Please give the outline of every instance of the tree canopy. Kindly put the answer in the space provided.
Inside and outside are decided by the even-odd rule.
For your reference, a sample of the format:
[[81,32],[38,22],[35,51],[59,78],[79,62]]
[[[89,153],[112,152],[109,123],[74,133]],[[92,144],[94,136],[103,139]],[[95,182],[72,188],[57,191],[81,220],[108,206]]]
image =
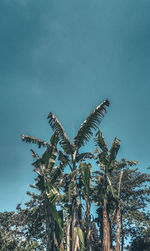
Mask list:
[[[48,122],[53,131],[49,142],[38,138],[22,134],[21,137],[24,142],[38,145],[39,149],[44,146],[45,150],[41,156],[32,149],[31,150],[33,158],[33,169],[36,175],[34,183],[29,186],[33,189],[33,192],[26,191],[30,197],[29,201],[23,206],[18,204],[15,212],[8,212],[0,213],[0,250],[32,250],[77,251],[81,250],[94,251],[100,250],[105,251],[123,251],[125,244],[125,239],[131,238],[131,246],[128,250],[148,250],[149,242],[148,236],[146,242],[144,237],[148,235],[150,219],[147,209],[147,205],[150,201],[149,195],[150,191],[149,185],[150,175],[146,173],[142,173],[137,167],[138,162],[124,159],[118,160],[117,155],[121,144],[119,138],[114,138],[111,147],[109,148],[101,131],[98,127],[104,117],[106,110],[109,105],[109,101],[104,99],[89,115],[81,125],[72,143],[62,125],[56,116],[50,112],[48,116]],[[90,138],[97,149],[93,152],[81,152],[81,147],[88,143]],[[92,206],[96,207],[96,213],[92,214]],[[138,249],[142,244],[144,249]]]

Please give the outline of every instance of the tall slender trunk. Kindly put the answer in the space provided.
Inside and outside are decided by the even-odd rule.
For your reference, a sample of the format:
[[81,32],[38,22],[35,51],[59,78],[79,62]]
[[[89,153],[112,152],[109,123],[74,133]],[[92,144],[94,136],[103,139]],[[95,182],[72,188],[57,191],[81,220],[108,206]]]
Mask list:
[[46,198],[45,208],[45,212],[46,218],[45,217],[46,223],[46,234],[47,238],[46,249],[48,251],[57,251],[58,249],[57,247],[58,245],[55,233],[55,222],[52,217],[50,213],[50,205],[49,200],[48,202]]
[[50,215],[47,215],[47,210],[45,210],[46,212],[46,234],[47,238],[46,249],[48,251],[52,250],[52,238],[51,233],[52,235],[51,230],[51,225],[50,227],[51,223],[51,219]]
[[121,237],[122,235],[121,240],[121,251],[125,250],[124,249],[124,238],[123,227],[122,214],[122,209],[120,213],[121,213]]
[[117,206],[116,221],[117,226],[116,237],[116,251],[120,251],[121,249],[120,241],[121,235],[121,229],[122,221],[120,205],[120,199],[121,187],[121,183],[123,175],[123,171],[121,171],[120,174],[119,182],[118,187],[118,193],[119,201]]
[[67,219],[67,223],[66,234],[66,241],[67,247],[67,251],[70,251],[70,219]]
[[[73,199],[72,208],[72,251],[76,251],[80,250],[79,242],[79,238],[77,233],[78,217],[78,210],[77,199],[75,198]],[[77,180],[75,176],[74,181],[74,188],[73,193],[75,197],[77,193]],[[74,168],[75,170],[75,165]]]
[[77,233],[78,217],[78,213],[76,199],[74,199],[72,206],[72,251],[76,251],[80,250],[79,242],[79,238]]
[[74,199],[72,206],[72,251],[75,251],[80,250],[79,239],[77,232],[78,218],[77,206],[76,199]]
[[64,240],[63,238],[61,245],[60,243],[60,251],[65,251]]
[[116,251],[120,251],[120,236],[121,222],[120,205],[119,207],[118,205],[116,216],[116,222],[117,226],[116,235]]
[[81,193],[79,192],[78,206],[78,222],[80,226],[81,230],[83,226],[82,217],[82,211],[81,198]]
[[100,245],[101,250],[102,249],[103,243],[103,209],[102,208],[98,209],[100,210],[99,214],[100,214],[99,224],[100,238],[100,243],[99,241]]
[[108,200],[104,199],[103,214],[103,246],[102,250],[105,251],[109,251],[111,250],[110,247],[111,246],[110,243],[111,245],[110,240],[110,224],[108,219],[107,206],[107,201]]
[[[75,176],[74,179],[74,187],[73,192],[74,198],[72,204],[72,251],[80,251],[79,238],[77,233],[78,217],[78,208],[76,196],[77,194],[77,176]],[[77,167],[76,164],[75,160],[77,152],[78,151],[75,151],[72,156],[73,171],[74,169],[75,171]]]
[[87,210],[86,211],[86,250],[88,251],[92,251],[91,240],[91,232],[92,234],[91,224],[90,209],[91,206],[87,198],[85,198]]

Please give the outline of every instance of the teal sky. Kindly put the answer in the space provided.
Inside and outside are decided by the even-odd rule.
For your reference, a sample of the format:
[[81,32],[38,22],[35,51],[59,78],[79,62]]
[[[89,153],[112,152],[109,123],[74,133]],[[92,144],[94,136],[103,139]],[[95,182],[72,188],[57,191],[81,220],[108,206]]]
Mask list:
[[29,184],[33,183],[32,158],[29,150],[36,147],[22,143],[20,137],[22,133],[27,134],[48,140],[52,132],[46,119],[49,112],[53,112],[60,120],[69,136],[72,137],[72,123],[76,132],[85,118],[98,104],[106,98],[110,99],[111,105],[101,125],[101,129],[109,145],[116,135],[121,141],[120,158],[124,157],[130,160],[138,160],[140,163],[139,167],[141,171],[146,171],[146,167],[150,166],[150,34],[150,0],[128,0],[124,1],[118,0],[62,0],[0,0],[0,112],[1,116],[0,123],[0,196],[1,206],[0,210],[15,210],[16,204],[25,201],[27,197],[25,193]]

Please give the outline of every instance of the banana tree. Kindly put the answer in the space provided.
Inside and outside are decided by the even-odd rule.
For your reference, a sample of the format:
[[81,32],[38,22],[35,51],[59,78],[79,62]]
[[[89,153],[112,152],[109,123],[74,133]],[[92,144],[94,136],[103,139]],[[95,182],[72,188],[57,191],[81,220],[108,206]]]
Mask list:
[[96,179],[97,184],[96,191],[96,202],[100,207],[98,211],[101,215],[100,220],[99,218],[101,237],[101,246],[103,251],[110,251],[112,248],[111,231],[111,227],[114,213],[113,213],[111,218],[110,211],[111,207],[110,205],[110,201],[114,200],[115,201],[116,200],[115,193],[111,181],[111,173],[115,166],[114,165],[116,158],[118,152],[120,147],[120,140],[116,138],[115,138],[109,151],[108,147],[100,130],[99,130],[96,135],[96,136],[95,140],[96,144],[100,149],[96,149],[95,152],[98,155],[94,158],[97,160],[97,163],[100,167],[101,172],[97,172]]
[[79,170],[80,174],[79,181],[79,186],[81,191],[82,197],[86,204],[85,220],[86,230],[85,228],[86,233],[85,240],[85,247],[87,251],[92,251],[92,242],[91,237],[92,231],[91,216],[90,212],[92,200],[91,197],[92,189],[91,191],[92,179],[91,175],[92,169],[92,165],[88,163],[80,163]]
[[[97,131],[97,136],[95,140],[96,144],[101,148],[96,150],[97,154],[96,158],[101,170],[97,176],[97,193],[100,195],[99,200],[101,207],[98,211],[102,213],[102,217],[101,226],[103,227],[102,240],[102,246],[104,251],[109,251],[112,247],[112,238],[111,240],[112,232],[112,226],[116,217],[116,251],[120,251],[121,247],[120,242],[121,237],[122,219],[122,207],[124,207],[123,196],[128,198],[129,192],[127,193],[125,192],[127,188],[127,183],[130,184],[131,182],[127,175],[128,171],[128,165],[129,167],[137,165],[138,161],[126,161],[124,158],[120,161],[115,160],[120,147],[120,141],[116,137],[114,140],[111,149],[109,150],[107,145],[101,132]],[[124,188],[123,195],[122,193],[123,187]],[[134,185],[132,184],[130,187]]]
[[31,150],[33,158],[37,160],[33,164],[35,173],[36,172],[37,176],[35,179],[36,183],[33,187],[39,190],[41,198],[42,204],[43,213],[45,216],[47,243],[46,247],[48,251],[51,250],[60,250],[61,241],[62,241],[63,230],[63,226],[62,211],[58,211],[56,207],[56,202],[58,202],[60,196],[59,189],[59,185],[61,177],[63,170],[63,164],[60,162],[58,166],[54,166],[56,161],[57,153],[57,146],[59,139],[58,134],[56,131],[51,138],[49,143],[39,139],[26,135],[22,135],[22,140],[28,143],[36,143],[39,147],[43,146],[47,148],[47,149],[42,156],[42,158],[39,157],[38,154]]
[[[78,131],[77,135],[74,138],[73,142],[71,142],[71,141],[67,135],[61,123],[60,122],[53,113],[50,112],[48,116],[48,120],[51,127],[54,131],[58,133],[60,140],[61,147],[63,148],[64,152],[70,159],[68,163],[72,171],[76,170],[78,168],[78,164],[86,158],[90,158],[92,157],[90,153],[85,153],[79,154],[79,150],[90,138],[93,134],[92,129],[97,129],[98,124],[100,123],[106,112],[106,107],[109,106],[109,101],[105,100],[94,109],[87,118],[82,124]],[[72,251],[76,251],[81,249],[80,241],[79,236],[82,230],[79,227],[78,210],[80,201],[77,200],[78,196],[77,183],[78,176],[77,175],[74,177],[73,184],[73,192],[74,196],[72,202],[72,217],[71,221],[72,231],[71,237],[72,235]]]

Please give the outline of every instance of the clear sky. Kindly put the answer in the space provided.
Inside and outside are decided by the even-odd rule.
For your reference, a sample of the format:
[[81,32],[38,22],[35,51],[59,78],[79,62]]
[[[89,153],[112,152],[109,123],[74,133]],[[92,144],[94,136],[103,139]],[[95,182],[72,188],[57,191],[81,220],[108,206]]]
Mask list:
[[146,167],[150,166],[150,44],[150,0],[144,0],[43,0],[0,0],[0,203],[0,211],[7,210],[15,210],[16,204],[20,202],[24,202],[27,198],[25,194],[29,184],[33,183],[32,158],[29,150],[31,146],[21,141],[20,137],[22,133],[27,134],[48,140],[52,132],[46,119],[49,112],[53,112],[60,120],[69,136],[72,137],[72,123],[76,132],[85,118],[98,104],[106,98],[110,99],[111,105],[100,127],[109,145],[116,135],[121,141],[120,158],[124,157],[130,160],[138,160],[140,163],[139,167],[141,171],[146,171]]

